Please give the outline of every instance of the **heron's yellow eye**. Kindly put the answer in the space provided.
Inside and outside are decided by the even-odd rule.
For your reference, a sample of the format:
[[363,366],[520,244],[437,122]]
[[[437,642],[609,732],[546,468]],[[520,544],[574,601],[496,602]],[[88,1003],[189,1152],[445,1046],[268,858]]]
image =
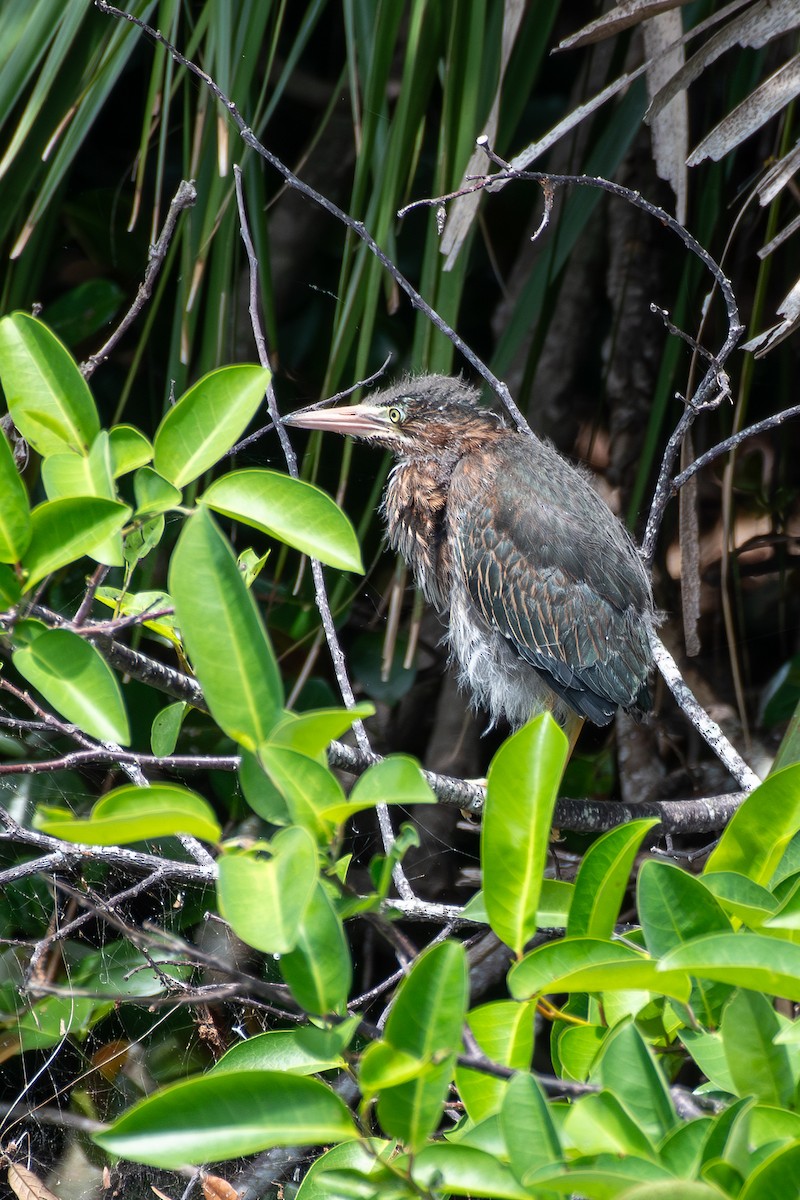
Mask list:
[[388,411],[388,416],[391,423],[395,425],[400,424],[403,418],[403,411],[398,407],[391,407]]

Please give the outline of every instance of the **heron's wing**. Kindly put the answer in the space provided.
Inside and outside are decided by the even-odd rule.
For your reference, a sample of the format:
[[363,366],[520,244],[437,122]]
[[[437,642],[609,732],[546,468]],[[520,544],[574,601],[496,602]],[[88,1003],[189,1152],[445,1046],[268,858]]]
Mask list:
[[515,439],[508,454],[470,455],[462,460],[452,478],[448,509],[460,517],[450,525],[454,564],[485,622],[508,638],[522,658],[544,674],[550,686],[580,713],[599,724],[608,723],[617,707],[644,706],[647,701],[645,682],[650,658],[646,628],[652,608],[646,576],[635,550],[612,514],[584,479],[546,446],[541,461],[531,458],[526,445],[518,446]]

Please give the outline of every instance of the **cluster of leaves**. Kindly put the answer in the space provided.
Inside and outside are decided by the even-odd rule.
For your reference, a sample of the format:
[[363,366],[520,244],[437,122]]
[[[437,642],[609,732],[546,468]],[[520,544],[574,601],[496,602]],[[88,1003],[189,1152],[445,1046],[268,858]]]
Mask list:
[[[431,945],[411,963],[380,1029],[353,1002],[353,964],[345,925],[392,912],[386,897],[402,842],[372,865],[373,890],[358,892],[350,880],[345,831],[350,816],[384,803],[430,803],[434,797],[412,760],[392,757],[366,771],[348,799],[326,763],[325,747],[369,708],[287,713],[274,651],[242,569],[213,511],[353,570],[360,568],[356,543],[344,515],[316,488],[266,470],[224,473],[188,508],[183,490],[222,458],[255,413],[269,373],[249,366],[222,369],[199,381],[176,403],[150,442],[133,426],[103,430],[80,370],[52,333],[34,318],[19,313],[0,321],[0,377],[16,427],[30,444],[46,498],[31,509],[8,442],[3,438],[2,584],[13,667],[87,744],[130,741],[122,694],[97,644],[96,622],[69,623],[28,602],[45,576],[88,558],[123,567],[124,585],[104,599],[147,618],[148,599],[131,590],[136,571],[163,541],[165,511],[182,521],[155,624],[175,610],[169,638],[192,666],[214,723],[238,747],[240,792],[261,825],[256,839],[224,841],[215,809],[200,795],[176,784],[141,781],[106,793],[86,815],[42,805],[33,821],[49,847],[92,846],[100,864],[110,843],[156,842],[153,868],[170,858],[170,834],[214,847],[217,910],[243,942],[267,957],[269,986],[296,1015],[230,1049],[212,1069],[171,1083],[124,1111],[94,1139],[107,1152],[162,1167],[231,1159],[277,1146],[325,1146],[298,1190],[301,1198],[478,1195],[502,1200],[570,1193],[592,1198],[657,1196],[764,1200],[800,1177],[800,1034],[774,998],[800,1002],[800,767],[790,767],[769,778],[740,808],[699,877],[665,859],[650,858],[637,873],[637,925],[619,925],[633,863],[654,821],[640,820],[611,831],[590,846],[573,885],[543,878],[553,809],[566,757],[566,739],[549,717],[537,718],[502,745],[490,767],[481,838],[483,887],[461,913],[461,921],[489,926],[514,956],[504,997],[470,1008],[467,952],[453,937]],[[68,990],[22,1009],[12,1022],[22,1051],[53,1046],[100,1023],[116,1000],[134,1001],[186,985],[193,972],[188,946],[179,967],[157,937],[144,953],[117,940],[82,957]],[[531,1070],[537,1011],[551,1021],[552,1077]],[[4,1008],[18,1007],[12,956],[5,955]]]

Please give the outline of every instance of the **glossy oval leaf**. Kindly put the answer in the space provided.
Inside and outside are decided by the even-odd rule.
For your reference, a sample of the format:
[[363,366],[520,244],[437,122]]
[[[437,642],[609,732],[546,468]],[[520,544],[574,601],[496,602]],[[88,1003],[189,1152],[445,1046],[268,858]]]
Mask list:
[[780,904],[770,890],[737,872],[703,872],[702,885],[714,895],[723,911],[736,917],[750,928],[758,928],[773,914],[777,912]]
[[776,1044],[776,1039],[781,1030],[781,1023],[772,1002],[763,994],[743,988],[736,991],[725,1008],[720,1027],[729,1072],[739,1098],[753,1096],[762,1104],[790,1108],[794,1090],[794,1080],[789,1052],[784,1044]]
[[[467,1019],[472,1035],[487,1058],[502,1065],[523,1070],[530,1069],[533,1051],[535,1004],[509,1001],[494,1001],[476,1008],[469,1012]],[[457,1064],[456,1079],[459,1093],[471,1120],[477,1122],[500,1110],[509,1081]]]
[[182,834],[215,844],[220,838],[221,830],[213,810],[206,800],[196,793],[175,784],[155,784],[145,788],[126,785],[110,792],[95,805],[89,818],[83,821],[57,814],[53,809],[40,809],[35,820],[37,828],[68,841],[102,845],[123,844]]
[[343,822],[356,813],[374,808],[379,804],[396,804],[406,806],[421,804],[436,804],[436,798],[417,761],[407,755],[391,755],[367,769],[358,779],[349,796],[344,802],[322,810],[323,817],[338,824]]
[[685,971],[703,978],[716,980],[800,1002],[800,946],[758,933],[740,932],[715,934],[696,939],[677,948],[662,958],[659,964],[659,972]]
[[500,1116],[500,1123],[511,1166],[516,1178],[521,1181],[531,1172],[547,1165],[559,1162],[563,1156],[560,1140],[545,1093],[535,1076],[526,1071],[521,1071],[509,1081],[503,1100]]
[[280,831],[264,849],[246,853],[228,852],[218,859],[218,895],[221,915],[228,921],[236,934],[255,949],[274,954],[287,954],[296,946],[302,922],[316,888],[318,877],[316,846],[304,828],[297,826]]
[[400,985],[385,1028],[385,1040],[391,1046],[420,1061],[441,1060],[408,1082],[383,1090],[378,1101],[378,1118],[386,1132],[401,1139],[413,1150],[421,1147],[438,1124],[452,1076],[455,1054],[461,1049],[461,1033],[466,1007],[468,988],[466,957],[463,945],[451,942],[443,942],[424,951],[415,962],[409,974]]
[[532,1193],[520,1184],[508,1166],[500,1162],[496,1156],[475,1147],[450,1143],[439,1143],[427,1146],[414,1157],[411,1172],[413,1180],[423,1191],[423,1196],[448,1195],[480,1197],[486,1200],[531,1200]]
[[568,751],[567,738],[548,713],[530,722],[507,740],[495,756],[489,768],[486,803],[481,830],[481,858],[486,909],[492,929],[518,956],[537,929],[536,915],[550,837],[553,810]]
[[[109,437],[106,431],[100,431],[91,446],[88,455],[74,452],[64,452],[51,455],[42,462],[42,479],[49,501],[70,497],[95,497],[116,500],[117,496],[112,475]],[[89,548],[87,552],[98,561],[111,566],[123,566],[122,541],[117,533],[114,537],[104,539]]]
[[303,826],[316,838],[324,843],[334,833],[335,822],[324,815],[327,809],[338,809],[346,804],[342,786],[328,767],[315,759],[283,747],[267,744],[259,750],[258,758],[271,782],[284,800],[292,821]]
[[[715,898],[702,881],[673,863],[654,859],[644,863],[639,873],[637,888],[638,911],[648,951],[655,957],[663,956],[676,946],[708,933],[731,931],[731,923]],[[699,1020],[708,1024],[718,1023],[720,1006],[728,991],[722,984],[698,980],[693,989],[690,1003]]]
[[17,468],[12,450],[4,433],[0,428],[0,495],[2,499],[0,506],[0,563],[14,563],[20,560],[28,547],[31,537],[31,514],[26,489]]
[[120,688],[114,673],[98,650],[77,634],[65,629],[52,629],[41,634],[34,641],[13,653],[14,664],[22,676],[37,689],[60,715],[99,741],[128,745],[131,739],[127,715]]
[[591,1076],[592,1081],[609,1090],[651,1142],[657,1143],[679,1123],[667,1083],[660,1070],[653,1052],[632,1020],[625,1020],[614,1028],[604,1042]]
[[215,481],[203,494],[200,501],[222,514],[245,523],[327,564],[342,570],[363,573],[363,565],[357,537],[350,521],[329,495],[314,485],[275,471],[254,468],[233,472]]
[[636,1155],[643,1158],[656,1158],[654,1145],[637,1123],[628,1113],[614,1094],[606,1089],[593,1094],[580,1097],[569,1107],[564,1124],[564,1135],[572,1150],[581,1156],[587,1156],[609,1152],[621,1155]]
[[795,764],[771,775],[750,794],[734,815],[708,859],[705,869],[708,873],[728,871],[737,872],[764,886],[768,885],[789,842],[800,829],[800,764]]
[[136,471],[133,482],[137,516],[162,514],[176,508],[182,503],[182,493],[150,466],[145,465]]
[[592,844],[582,860],[575,882],[566,936],[610,937],[615,927],[636,854],[646,833],[658,823],[656,819],[640,819],[608,831]]
[[706,1182],[677,1180],[653,1181],[633,1187],[623,1193],[618,1193],[622,1200],[729,1200],[729,1194]]
[[527,999],[542,993],[623,991],[638,990],[651,991],[670,996],[683,1002],[688,1000],[691,989],[688,973],[684,971],[659,972],[657,962],[620,943],[586,938],[574,938],[537,947],[511,968],[508,978],[510,992],[516,999]]
[[178,488],[183,488],[220,460],[242,434],[262,402],[271,376],[269,369],[253,365],[232,365],[210,372],[191,387],[168,412],[160,424],[154,438],[154,465],[157,472]]
[[181,701],[177,701],[160,709],[154,718],[151,727],[151,749],[153,754],[158,757],[166,757],[172,754],[175,749],[183,720],[189,708],[188,703]]
[[214,1072],[178,1083],[161,1090],[132,1108],[94,1139],[107,1152],[164,1169],[232,1159],[277,1146],[314,1145],[339,1142],[358,1136],[352,1117],[341,1099],[324,1084],[310,1078],[274,1071]]
[[368,702],[361,702],[351,709],[339,708],[321,709],[289,714],[274,728],[269,740],[271,745],[280,745],[300,752],[310,757],[316,757],[322,755],[330,743],[351,728],[354,722],[374,715],[375,706]]
[[111,455],[113,477],[117,478],[147,464],[152,460],[153,448],[149,440],[134,426],[122,424],[112,427],[109,431],[109,440]]
[[181,633],[212,715],[224,732],[250,750],[265,741],[282,712],[282,683],[272,647],[253,598],[241,578],[232,549],[206,510],[198,510],[187,522],[173,552],[169,575],[169,587]]
[[282,955],[280,961],[281,972],[294,998],[304,1011],[316,1015],[344,1012],[352,980],[352,963],[349,946],[343,925],[323,884],[318,882],[299,925],[294,949]]
[[61,341],[38,319],[21,311],[0,319],[0,379],[14,423],[23,436],[42,457],[69,449],[86,454],[100,428],[98,415],[90,390],[75,361]]
[[131,514],[131,510],[123,504],[113,500],[96,497],[73,497],[44,502],[33,509],[31,516],[31,540],[23,558],[23,565],[27,573],[25,591],[29,590],[50,573],[94,551],[101,542],[121,531]]
[[306,1075],[332,1069],[343,1069],[347,1065],[340,1052],[324,1056],[309,1051],[303,1043],[296,1030],[274,1030],[255,1035],[233,1045],[210,1069],[214,1072],[256,1070],[284,1071],[293,1074]]

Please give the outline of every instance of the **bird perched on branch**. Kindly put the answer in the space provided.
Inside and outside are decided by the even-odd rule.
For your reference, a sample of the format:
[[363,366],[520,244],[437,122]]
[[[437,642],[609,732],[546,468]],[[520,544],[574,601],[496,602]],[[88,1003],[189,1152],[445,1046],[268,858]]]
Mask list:
[[478,392],[460,379],[435,375],[409,377],[354,406],[295,414],[285,419],[291,425],[346,434],[390,450],[396,459],[381,506],[390,545],[403,556],[428,601],[447,619],[449,650],[459,669],[461,681],[495,721],[503,715],[516,728],[539,712],[550,710],[574,743],[584,719],[601,726],[610,722],[618,708],[639,713],[651,705],[646,682],[651,659],[647,633],[655,618],[649,579],[634,543],[583,474],[542,440],[509,427],[504,420],[478,403]]

